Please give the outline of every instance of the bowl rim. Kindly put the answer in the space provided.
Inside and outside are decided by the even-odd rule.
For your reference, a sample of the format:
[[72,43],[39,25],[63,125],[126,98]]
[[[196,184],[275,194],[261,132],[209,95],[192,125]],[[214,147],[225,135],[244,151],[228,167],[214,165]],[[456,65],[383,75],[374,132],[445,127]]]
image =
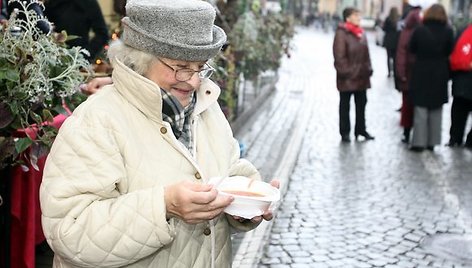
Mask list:
[[[225,184],[224,182],[226,179],[231,180],[236,180],[238,177],[250,180],[250,178],[243,176],[231,176],[223,179],[216,188],[218,192],[224,195],[233,196],[236,198],[244,200],[254,200],[268,202],[276,202],[280,200],[280,189],[277,188],[262,180],[258,180],[254,181],[257,183],[261,183],[265,184],[266,187],[270,187],[270,193],[261,197],[251,196],[240,195],[228,193],[223,191],[222,186],[226,185]],[[237,190],[239,189],[234,189]]]
[[[222,185],[216,188],[219,194],[230,196],[234,196],[236,198],[244,200],[254,200],[268,202],[276,202],[280,200],[280,189],[277,188],[264,181],[258,181],[267,184],[268,187],[270,187],[270,193],[267,194],[263,196],[251,196],[234,194],[223,191],[228,189],[221,188]],[[236,189],[232,191],[245,191],[243,190]]]
[[268,202],[275,202],[279,200],[280,198],[280,194],[278,189],[274,187],[277,191],[270,195],[260,196],[262,197],[252,196],[247,196],[235,194],[228,193],[222,190],[218,189],[218,193],[224,195],[237,197],[239,199],[254,200]]

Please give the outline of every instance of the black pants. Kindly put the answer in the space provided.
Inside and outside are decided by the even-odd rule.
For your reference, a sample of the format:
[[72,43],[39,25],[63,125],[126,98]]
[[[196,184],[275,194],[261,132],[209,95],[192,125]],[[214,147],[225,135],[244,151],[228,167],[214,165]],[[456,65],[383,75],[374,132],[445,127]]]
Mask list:
[[365,109],[367,101],[366,90],[360,91],[340,92],[340,103],[339,107],[340,131],[341,136],[348,136],[350,132],[350,105],[351,95],[355,95],[354,96],[356,111],[355,130],[355,134],[362,134],[366,132],[365,117]]
[[387,53],[387,62],[388,72],[388,76],[394,75],[395,77],[396,72],[395,68],[396,63],[395,62],[396,49],[390,49],[388,48],[386,49]]
[[[459,97],[454,97],[451,110],[451,120],[450,137],[450,141],[457,143],[462,144],[463,140],[464,132],[467,120],[469,114],[472,110],[472,100],[467,99]],[[466,144],[472,145],[472,128],[467,135]]]

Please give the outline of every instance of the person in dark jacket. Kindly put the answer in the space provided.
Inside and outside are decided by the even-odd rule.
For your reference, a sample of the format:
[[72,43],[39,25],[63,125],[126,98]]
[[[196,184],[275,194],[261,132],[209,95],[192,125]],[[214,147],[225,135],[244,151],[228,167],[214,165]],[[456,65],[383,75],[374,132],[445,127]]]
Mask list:
[[[472,109],[472,62],[470,62],[469,70],[463,70],[452,72],[452,90],[453,100],[451,110],[451,116],[450,139],[447,145],[452,147],[457,146],[461,146],[463,142],[463,138],[468,116]],[[465,147],[472,148],[472,128],[471,128],[466,138]],[[457,36],[457,41],[465,29],[462,29]],[[467,28],[472,27],[471,23]],[[468,40],[469,43],[472,43],[472,40]]]
[[[37,28],[44,34],[49,34],[51,31],[51,23],[44,18],[44,7],[41,2],[29,0],[21,1],[16,1],[0,0],[0,21],[4,21],[9,19],[12,14],[17,10],[24,10],[25,8],[28,10],[34,11],[39,18],[40,18],[37,23]],[[20,21],[26,21],[26,16],[21,12],[16,15]]]
[[393,76],[395,79],[395,57],[399,35],[398,28],[398,24],[400,16],[397,7],[391,7],[389,14],[384,23],[382,28],[385,34],[383,44],[385,48],[387,53],[387,57],[388,77]]
[[414,106],[414,120],[413,135],[410,150],[419,152],[425,149],[434,150],[434,146],[440,144],[441,140],[442,108],[443,104],[448,102],[448,93],[447,88],[449,77],[449,67],[448,58],[452,50],[453,44],[453,31],[447,24],[448,19],[444,7],[440,4],[435,4],[425,11],[423,25],[416,28],[412,35],[409,46],[411,53],[415,55],[416,59],[412,72],[412,78],[409,85],[409,90],[410,98]]
[[354,95],[356,110],[356,118],[354,135],[356,139],[361,136],[368,140],[375,139],[366,131],[365,114],[365,109],[367,101],[367,89],[371,87],[370,78],[373,72],[372,70],[369,52],[366,36],[363,29],[359,26],[360,22],[360,11],[354,8],[349,7],[343,10],[343,15],[344,23],[339,24],[335,34],[333,46],[334,62],[334,66],[336,70],[336,77],[337,87],[340,93],[339,118],[339,128],[341,136],[343,142],[350,142],[350,120],[349,115],[351,95]]
[[[97,0],[47,0],[45,3],[45,13],[50,22],[54,22],[56,32],[64,30],[70,35],[78,36],[79,37],[66,43],[70,46],[79,46],[88,50],[91,54],[87,58],[91,61],[95,60],[96,56],[103,50],[109,39],[108,29],[106,25],[99,5]],[[94,36],[91,40],[89,34],[92,29]]]
[[0,22],[3,21],[9,20],[8,19],[9,15],[8,17],[7,5],[7,1],[5,0],[0,0]]
[[409,98],[408,89],[408,84],[411,80],[412,70],[415,60],[415,56],[409,51],[408,47],[411,36],[416,27],[421,24],[421,19],[420,14],[421,10],[418,6],[418,8],[411,9],[404,21],[404,26],[400,34],[397,48],[395,64],[396,64],[396,72],[399,89],[402,94],[402,100],[400,124],[403,128],[403,137],[402,142],[409,143],[411,129],[413,126],[413,106]]

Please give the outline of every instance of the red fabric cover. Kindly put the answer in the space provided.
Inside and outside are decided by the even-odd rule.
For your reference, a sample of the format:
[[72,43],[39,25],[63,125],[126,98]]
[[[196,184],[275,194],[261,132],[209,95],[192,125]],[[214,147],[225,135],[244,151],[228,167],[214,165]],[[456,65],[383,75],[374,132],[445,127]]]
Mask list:
[[[48,122],[45,122],[41,125],[50,125],[58,129],[62,124],[67,117],[72,113],[67,106],[63,106],[66,111],[68,113],[67,115],[61,114],[55,116],[52,123]],[[27,136],[34,140],[36,137],[36,133],[38,129],[36,124],[32,124],[30,128],[26,129],[19,129],[17,132],[17,136]]]
[[11,241],[11,267],[22,268],[35,268],[35,246],[45,239],[41,226],[41,214],[39,202],[39,188],[41,181],[44,164],[46,157],[42,157],[38,161],[39,172],[29,165],[29,172],[24,172],[20,166],[16,166],[12,170],[11,178],[12,182],[11,189]]
[[[36,170],[30,165],[28,165],[29,170],[25,172],[20,165],[12,168],[11,181],[11,240],[10,238],[11,252],[10,256],[11,267],[20,268],[35,268],[35,247],[45,239],[42,229],[41,220],[41,213],[39,199],[39,188],[41,183],[46,156],[38,159],[37,165],[40,170]],[[32,139],[36,138],[35,127],[30,128],[17,131],[17,136],[23,136],[27,135]],[[51,125],[57,128],[59,128],[68,116],[61,114],[55,117]],[[69,109],[65,110],[70,114]]]
[[468,71],[472,70],[471,64],[472,62],[472,25],[469,25],[459,38],[450,56],[450,66],[451,70],[456,71]]

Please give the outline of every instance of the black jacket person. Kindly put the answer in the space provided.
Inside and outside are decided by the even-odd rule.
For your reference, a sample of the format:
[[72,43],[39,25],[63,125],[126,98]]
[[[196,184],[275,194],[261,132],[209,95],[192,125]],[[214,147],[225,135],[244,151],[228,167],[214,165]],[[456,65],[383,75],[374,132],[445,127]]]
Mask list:
[[[79,46],[88,50],[90,54],[89,60],[94,60],[97,55],[102,51],[109,38],[108,30],[106,25],[99,5],[96,0],[48,0],[45,4],[45,13],[48,18],[55,26],[55,31],[58,32],[65,30],[69,36],[70,35],[78,36],[78,38],[66,42],[70,46]],[[94,34],[91,40],[89,36],[91,29]]]

